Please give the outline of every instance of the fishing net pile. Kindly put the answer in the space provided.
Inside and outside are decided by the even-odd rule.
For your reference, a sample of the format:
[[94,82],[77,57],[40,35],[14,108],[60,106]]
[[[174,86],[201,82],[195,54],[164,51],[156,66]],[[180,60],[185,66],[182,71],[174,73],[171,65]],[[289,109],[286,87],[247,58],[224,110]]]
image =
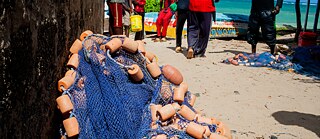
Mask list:
[[[237,54],[233,57],[228,58],[222,62],[225,62],[223,63],[232,64],[238,66],[238,65],[254,67],[267,67],[279,70],[284,70],[308,76],[318,80],[320,79],[320,46],[311,46],[309,47],[298,47],[292,50],[288,48],[281,48],[283,49],[282,53],[279,52],[278,54],[274,56],[270,53],[266,52],[259,54],[258,53],[254,54],[241,53]],[[290,51],[290,53],[287,52]]]
[[150,52],[145,51],[143,41],[134,41],[124,36],[113,36],[109,37],[102,35],[94,34],[90,31],[85,31],[81,35],[73,44],[70,49],[72,55],[67,64],[68,70],[63,78],[58,81],[58,88],[62,95],[56,99],[58,107],[64,116],[63,125],[60,131],[62,136],[66,137],[89,138],[144,138],[148,139],[173,138],[199,138],[222,139],[231,139],[230,131],[226,125],[214,118],[208,118],[203,116],[196,110],[193,107],[196,97],[188,91],[188,85],[183,81],[183,77],[177,69],[169,65],[158,66],[156,56]]

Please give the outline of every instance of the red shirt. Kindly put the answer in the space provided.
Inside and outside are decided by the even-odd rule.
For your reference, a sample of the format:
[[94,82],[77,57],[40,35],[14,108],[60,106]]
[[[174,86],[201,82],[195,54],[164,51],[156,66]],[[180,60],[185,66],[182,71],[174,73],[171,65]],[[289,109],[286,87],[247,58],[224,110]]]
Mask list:
[[164,8],[168,8],[171,4],[175,2],[174,0],[165,0],[164,4]]
[[211,12],[216,11],[215,6],[213,6],[212,1],[213,0],[190,0],[189,6],[189,10],[191,11],[198,12]]
[[136,0],[138,4],[134,6],[134,10],[137,12],[144,12],[144,5],[146,4],[146,0]]

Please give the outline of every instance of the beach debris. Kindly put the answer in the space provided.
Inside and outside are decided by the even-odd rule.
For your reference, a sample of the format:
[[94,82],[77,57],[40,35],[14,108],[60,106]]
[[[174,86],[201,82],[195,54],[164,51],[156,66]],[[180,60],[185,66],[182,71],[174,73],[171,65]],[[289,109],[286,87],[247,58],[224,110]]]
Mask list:
[[234,94],[239,95],[240,95],[239,91],[234,91]]

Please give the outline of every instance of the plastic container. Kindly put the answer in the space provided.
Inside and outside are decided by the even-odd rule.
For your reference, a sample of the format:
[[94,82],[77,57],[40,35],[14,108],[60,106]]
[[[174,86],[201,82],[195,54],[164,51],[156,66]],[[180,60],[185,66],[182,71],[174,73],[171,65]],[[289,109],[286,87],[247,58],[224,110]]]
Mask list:
[[82,42],[88,35],[93,34],[93,32],[89,30],[84,31],[82,34],[81,32],[80,39]]
[[57,105],[60,110],[62,114],[65,114],[73,110],[73,105],[68,95],[63,95],[61,96],[56,99]]
[[78,39],[76,39],[70,48],[69,51],[74,54],[78,54],[78,51],[82,49],[82,42]]
[[163,65],[162,72],[163,74],[166,79],[172,83],[176,85],[178,85],[182,83],[183,79],[183,77],[181,73],[177,69],[170,65],[165,65],[164,67]]
[[144,76],[139,66],[135,64],[132,65],[133,68],[132,69],[128,69],[128,72],[131,77],[134,81],[138,82],[142,80]]
[[79,134],[79,125],[77,119],[74,117],[70,117],[72,118],[69,118],[63,121],[63,124],[66,131],[68,137],[73,137]]
[[130,15],[131,29],[134,33],[135,32],[142,31],[142,16],[138,15],[132,15],[131,17]]

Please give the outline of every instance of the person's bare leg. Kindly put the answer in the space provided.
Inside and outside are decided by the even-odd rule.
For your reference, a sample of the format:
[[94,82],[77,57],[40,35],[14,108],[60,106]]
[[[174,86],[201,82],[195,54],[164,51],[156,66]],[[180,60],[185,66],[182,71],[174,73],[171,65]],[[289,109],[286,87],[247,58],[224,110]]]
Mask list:
[[252,53],[255,54],[256,52],[256,45],[251,45],[252,47]]
[[124,26],[125,31],[124,31],[126,36],[129,37],[129,26]]
[[270,48],[270,53],[273,55],[275,55],[275,45],[271,45],[269,46]]
[[123,35],[123,31],[122,27],[114,27],[113,29],[114,33],[113,31],[114,34],[112,35]]

